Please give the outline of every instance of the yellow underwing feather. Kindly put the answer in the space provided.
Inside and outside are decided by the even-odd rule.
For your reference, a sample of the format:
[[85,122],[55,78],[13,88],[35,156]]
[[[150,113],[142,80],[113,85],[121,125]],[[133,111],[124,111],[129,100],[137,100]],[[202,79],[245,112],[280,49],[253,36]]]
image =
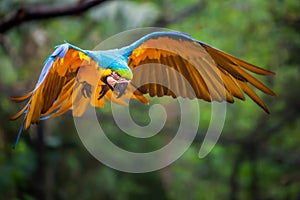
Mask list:
[[244,92],[254,101],[268,113],[269,113],[269,110],[265,104],[255,92],[246,82],[238,80],[239,84]]
[[203,48],[204,46],[208,52],[221,57],[221,56],[226,58],[229,60],[234,61],[237,65],[242,66],[248,70],[254,73],[264,75],[274,75],[275,73],[265,69],[258,67],[240,59],[235,57],[231,55],[214,48],[211,47],[207,45],[203,44],[202,43]]
[[30,92],[22,96],[18,97],[11,97],[10,99],[13,101],[17,102],[21,102],[26,100],[30,98],[31,97],[33,92]]
[[[15,119],[20,118],[24,112],[25,115],[24,129],[28,129],[31,124],[39,122],[41,118],[56,117],[72,109],[75,116],[81,116],[91,101],[91,105],[102,106],[104,105],[103,99],[95,104],[92,103],[90,97],[83,97],[81,83],[84,81],[91,85],[97,85],[100,76],[99,65],[88,56],[77,50],[70,48],[66,53],[63,58],[56,58],[53,62],[48,72],[43,80],[34,91],[20,97],[15,97],[11,100],[18,101],[23,101],[29,99],[28,103],[15,115],[10,118]],[[92,96],[96,96],[98,95],[93,93]],[[83,67],[83,71],[79,69]]]
[[27,108],[28,108],[29,105],[29,101],[18,113],[10,117],[10,120],[15,120],[22,116]]
[[[166,84],[167,90],[158,84],[150,83],[139,87],[138,91],[145,94],[147,93],[151,96],[158,96],[167,95],[175,97],[199,98],[208,101],[226,101],[232,103],[234,102],[234,97],[244,100],[244,91],[255,102],[267,112],[269,112],[267,107],[249,85],[251,85],[263,92],[270,95],[275,96],[275,93],[265,85],[249,73],[250,72],[262,75],[273,75],[274,73],[246,62],[233,56],[223,52],[205,44],[184,38],[173,38],[166,35],[164,36],[157,36],[144,41],[134,50],[128,60],[130,68],[134,69],[137,67],[144,67],[145,71],[141,70],[137,70],[132,81],[134,85],[139,85],[154,74],[157,81],[157,83],[162,82]],[[156,64],[168,65],[169,69],[159,68]],[[192,91],[189,92],[188,85],[192,86]],[[150,71],[146,64],[153,66]],[[182,75],[178,76],[173,70]],[[173,88],[173,92],[168,89]]]
[[[73,78],[73,79],[66,83],[66,84],[63,88],[61,92],[61,93],[58,98],[53,104],[46,112],[41,115],[43,117],[48,115],[54,112],[59,108],[62,109],[63,106],[65,106],[64,104],[71,98],[69,98],[72,94],[73,90],[73,86],[75,82],[75,78]],[[71,101],[70,101],[71,103],[73,102]],[[69,109],[71,108],[70,106]]]
[[225,86],[232,95],[233,96],[238,98],[242,100],[245,100],[245,98],[238,84],[236,79],[235,79],[227,72],[222,69],[221,68],[222,73],[221,74],[222,78],[224,81]]

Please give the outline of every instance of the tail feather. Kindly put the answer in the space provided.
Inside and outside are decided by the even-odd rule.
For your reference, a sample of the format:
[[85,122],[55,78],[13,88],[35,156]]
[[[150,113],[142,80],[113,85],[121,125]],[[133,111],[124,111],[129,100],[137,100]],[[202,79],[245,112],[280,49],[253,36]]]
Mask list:
[[19,141],[21,135],[24,130],[24,128],[26,120],[26,116],[25,116],[22,122],[22,124],[20,128],[15,142],[13,146],[13,149],[15,149]]

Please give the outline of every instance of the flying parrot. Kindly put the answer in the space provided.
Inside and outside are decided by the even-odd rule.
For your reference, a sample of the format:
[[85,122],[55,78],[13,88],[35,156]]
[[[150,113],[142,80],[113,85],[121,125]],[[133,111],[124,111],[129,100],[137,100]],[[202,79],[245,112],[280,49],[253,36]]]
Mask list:
[[252,88],[251,85],[266,94],[275,96],[275,93],[249,73],[250,72],[261,75],[273,75],[273,72],[261,68],[237,58],[200,41],[194,39],[185,33],[177,32],[152,32],[142,37],[128,46],[116,49],[94,51],[82,49],[66,42],[57,46],[50,56],[44,61],[44,66],[34,89],[24,96],[11,98],[14,102],[28,101],[21,111],[10,118],[14,120],[24,116],[14,147],[16,146],[22,132],[30,127],[30,125],[49,118],[54,118],[70,110],[74,116],[81,116],[89,105],[96,107],[103,107],[106,100],[125,105],[124,99],[136,99],[141,102],[147,104],[149,100],[144,95],[161,97],[166,96],[202,99],[206,101],[226,101],[233,104],[235,98],[245,100],[244,92],[268,114],[268,108]]

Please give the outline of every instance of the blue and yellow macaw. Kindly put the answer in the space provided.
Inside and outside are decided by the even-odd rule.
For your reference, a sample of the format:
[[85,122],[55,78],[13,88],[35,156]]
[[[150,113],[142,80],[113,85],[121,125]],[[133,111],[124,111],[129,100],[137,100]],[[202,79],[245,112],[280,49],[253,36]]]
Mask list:
[[[27,103],[21,111],[10,118],[17,119],[24,114],[24,118],[16,140],[16,146],[22,131],[28,129],[30,125],[49,118],[54,118],[72,109],[73,116],[81,116],[89,104],[96,107],[103,107],[106,99],[121,104],[125,104],[122,98],[134,98],[143,103],[148,103],[148,99],[143,94],[160,97],[165,95],[175,97],[204,99],[206,101],[225,101],[233,103],[235,98],[245,100],[244,92],[269,114],[269,109],[249,85],[251,85],[269,95],[275,96],[274,92],[247,72],[263,75],[273,75],[274,73],[246,62],[195,39],[186,34],[178,32],[154,32],[144,36],[132,44],[119,49],[96,51],[84,50],[66,42],[58,46],[45,62],[41,74],[33,91],[21,97],[12,98],[12,100],[19,102],[27,100]],[[158,63],[169,67],[157,67]],[[174,73],[175,69],[182,77]],[[192,91],[187,88],[191,87]]]

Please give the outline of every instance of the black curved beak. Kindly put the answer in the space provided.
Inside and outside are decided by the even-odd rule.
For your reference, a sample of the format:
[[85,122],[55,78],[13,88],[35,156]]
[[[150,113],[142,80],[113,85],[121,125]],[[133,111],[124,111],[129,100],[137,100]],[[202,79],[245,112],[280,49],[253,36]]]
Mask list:
[[117,83],[116,84],[114,88],[114,91],[117,91],[118,93],[117,99],[118,98],[120,98],[125,92],[129,82],[126,81]]

